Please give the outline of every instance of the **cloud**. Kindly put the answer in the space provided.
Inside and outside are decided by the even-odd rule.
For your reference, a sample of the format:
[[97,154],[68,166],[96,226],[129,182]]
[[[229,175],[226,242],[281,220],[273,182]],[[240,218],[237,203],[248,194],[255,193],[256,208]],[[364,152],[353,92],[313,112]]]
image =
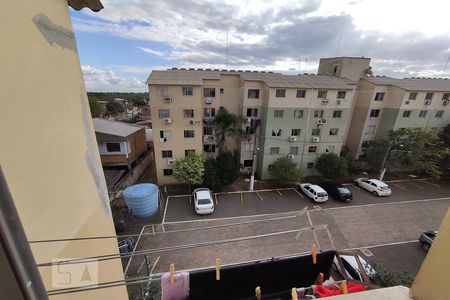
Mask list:
[[148,88],[143,80],[140,80],[136,78],[123,78],[118,76],[112,71],[108,71],[96,68],[89,65],[82,65],[81,67],[83,74],[86,87],[87,91],[94,92],[110,92],[114,91],[119,92],[146,92]]
[[149,54],[155,56],[161,57],[165,56],[164,52],[159,51],[148,48],[136,46],[137,49],[141,50],[141,51]]

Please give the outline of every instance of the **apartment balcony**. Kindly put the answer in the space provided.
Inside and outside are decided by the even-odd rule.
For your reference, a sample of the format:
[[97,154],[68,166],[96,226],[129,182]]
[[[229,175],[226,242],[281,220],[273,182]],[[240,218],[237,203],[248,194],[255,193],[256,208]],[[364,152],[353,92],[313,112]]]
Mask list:
[[203,138],[203,142],[205,143],[209,143],[209,144],[217,142],[216,141],[216,137],[213,135],[204,135]]

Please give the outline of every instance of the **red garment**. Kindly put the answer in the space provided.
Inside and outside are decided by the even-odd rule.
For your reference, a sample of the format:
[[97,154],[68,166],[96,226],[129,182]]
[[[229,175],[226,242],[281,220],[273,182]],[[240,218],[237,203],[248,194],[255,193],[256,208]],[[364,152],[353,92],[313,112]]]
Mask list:
[[[343,293],[340,289],[338,289],[328,288],[322,285],[316,285],[314,289],[314,295],[321,297],[325,297],[344,294]],[[364,284],[359,284],[347,282],[347,287],[348,293],[352,293],[359,292],[367,290]]]

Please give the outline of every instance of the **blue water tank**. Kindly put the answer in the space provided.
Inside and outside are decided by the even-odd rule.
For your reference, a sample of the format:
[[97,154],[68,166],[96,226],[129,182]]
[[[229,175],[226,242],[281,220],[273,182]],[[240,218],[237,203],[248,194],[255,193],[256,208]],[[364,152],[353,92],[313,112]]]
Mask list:
[[142,218],[149,217],[153,215],[157,212],[158,208],[158,201],[159,189],[157,185],[149,183],[144,183],[131,186],[125,189],[123,193],[128,208],[132,209],[134,216],[138,218]]

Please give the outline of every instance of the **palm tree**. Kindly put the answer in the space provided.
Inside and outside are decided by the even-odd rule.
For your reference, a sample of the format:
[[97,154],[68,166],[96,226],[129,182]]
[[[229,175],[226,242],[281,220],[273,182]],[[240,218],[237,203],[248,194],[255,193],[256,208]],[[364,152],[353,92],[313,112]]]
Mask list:
[[218,112],[212,124],[214,129],[217,142],[217,147],[219,148],[219,152],[222,153],[226,150],[226,138],[234,136],[243,137],[247,136],[241,126],[244,120],[243,118],[228,112],[225,108],[221,107]]

